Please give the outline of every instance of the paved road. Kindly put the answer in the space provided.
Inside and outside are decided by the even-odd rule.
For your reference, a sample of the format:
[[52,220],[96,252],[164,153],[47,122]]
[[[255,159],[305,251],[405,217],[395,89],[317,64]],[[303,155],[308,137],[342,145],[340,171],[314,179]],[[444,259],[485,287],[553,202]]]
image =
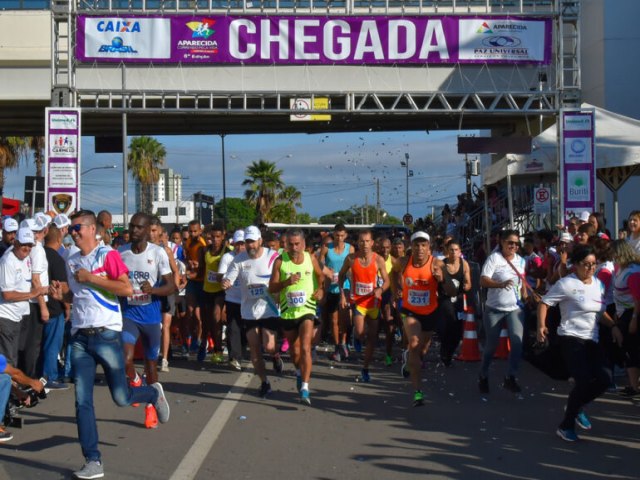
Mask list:
[[[255,395],[258,383],[249,372],[240,373],[210,366],[201,371],[193,361],[176,360],[161,378],[173,409],[170,423],[155,430],[146,430],[143,425],[144,408],[119,408],[112,403],[105,385],[96,385],[95,398],[106,479],[209,479],[224,480],[253,479],[351,479],[355,480],[432,478],[515,479],[636,479],[640,477],[636,456],[640,451],[640,406],[608,393],[588,409],[595,427],[576,444],[566,444],[553,434],[561,416],[568,384],[552,381],[525,363],[522,370],[523,395],[516,397],[498,387],[498,379],[507,367],[503,361],[493,365],[490,396],[481,397],[475,387],[477,364],[456,363],[450,370],[439,367],[431,357],[423,376],[427,401],[424,407],[412,409],[410,384],[400,377],[398,365],[388,368],[378,362],[372,369],[372,384],[355,383],[358,368],[354,362],[332,366],[327,360],[319,361],[312,376],[312,407],[299,405],[293,376],[272,377],[274,395],[265,401]],[[13,431],[14,441],[0,446],[0,479],[66,479],[82,462],[74,420],[73,391],[54,392],[35,409],[24,411],[25,429]]]

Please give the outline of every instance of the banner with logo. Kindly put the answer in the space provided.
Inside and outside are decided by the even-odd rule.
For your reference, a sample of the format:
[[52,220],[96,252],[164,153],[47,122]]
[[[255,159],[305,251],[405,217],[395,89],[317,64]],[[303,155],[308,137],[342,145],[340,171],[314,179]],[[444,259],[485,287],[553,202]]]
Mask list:
[[584,211],[594,212],[596,204],[595,189],[596,168],[595,149],[595,113],[593,109],[561,110],[560,117],[560,170],[562,189],[562,205],[565,223],[573,216],[579,216]]
[[78,19],[76,57],[80,62],[143,62],[201,64],[311,64],[334,65],[390,64],[550,64],[552,52],[552,18],[499,16],[473,18],[450,16],[342,16],[249,16],[187,15],[101,17],[80,15]]
[[80,109],[68,108],[63,109],[55,108],[46,108],[45,145],[45,210],[68,214],[80,208],[80,160],[81,120]]

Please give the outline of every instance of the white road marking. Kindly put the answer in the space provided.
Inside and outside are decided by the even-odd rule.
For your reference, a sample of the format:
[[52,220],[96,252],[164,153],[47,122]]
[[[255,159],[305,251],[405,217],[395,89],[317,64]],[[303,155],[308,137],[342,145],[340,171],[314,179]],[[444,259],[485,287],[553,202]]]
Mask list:
[[203,429],[170,478],[170,480],[191,480],[195,478],[203,462],[217,440],[222,430],[231,416],[236,405],[242,396],[254,374],[245,371],[239,377]]

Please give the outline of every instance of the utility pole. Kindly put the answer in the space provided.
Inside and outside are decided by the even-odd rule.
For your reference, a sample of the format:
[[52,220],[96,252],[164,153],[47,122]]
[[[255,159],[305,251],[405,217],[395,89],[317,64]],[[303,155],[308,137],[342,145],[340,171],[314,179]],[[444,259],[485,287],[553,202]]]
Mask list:
[[376,180],[376,223],[379,224],[380,222],[380,212],[381,208],[380,199],[380,182],[379,178],[377,179]]

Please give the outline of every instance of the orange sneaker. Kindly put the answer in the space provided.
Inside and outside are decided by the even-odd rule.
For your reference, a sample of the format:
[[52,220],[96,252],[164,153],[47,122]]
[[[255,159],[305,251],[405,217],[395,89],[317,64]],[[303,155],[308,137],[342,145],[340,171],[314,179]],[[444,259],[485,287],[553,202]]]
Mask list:
[[158,424],[157,412],[152,404],[147,404],[145,411],[145,427],[148,429],[152,429],[157,428]]
[[[142,384],[142,379],[136,372],[136,377],[134,380],[130,380],[129,383],[131,387],[140,387]],[[140,404],[138,403],[132,403],[131,406],[134,407],[139,407]]]

